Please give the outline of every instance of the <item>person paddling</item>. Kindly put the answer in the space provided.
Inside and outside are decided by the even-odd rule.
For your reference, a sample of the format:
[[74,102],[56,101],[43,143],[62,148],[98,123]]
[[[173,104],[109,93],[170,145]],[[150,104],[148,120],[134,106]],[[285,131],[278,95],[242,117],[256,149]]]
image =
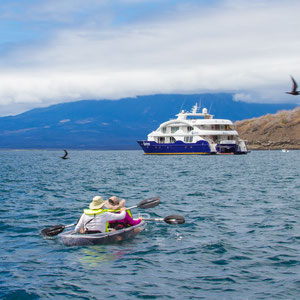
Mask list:
[[109,221],[114,221],[124,219],[126,215],[126,208],[123,206],[118,214],[110,212],[107,210],[103,209],[105,202],[100,196],[95,196],[92,201],[89,205],[89,209],[85,209],[78,222],[75,228],[75,233],[81,232],[86,234],[99,233],[103,233],[107,231]]
[[[122,219],[117,221],[109,221],[109,228],[120,229],[131,226],[138,225],[142,220],[142,216],[137,219],[133,219],[130,210],[126,210],[126,214],[125,218]],[[114,196],[111,196],[105,203],[106,208],[113,212],[114,211],[119,212],[123,208],[124,208],[126,200],[124,198],[120,201],[118,197]]]

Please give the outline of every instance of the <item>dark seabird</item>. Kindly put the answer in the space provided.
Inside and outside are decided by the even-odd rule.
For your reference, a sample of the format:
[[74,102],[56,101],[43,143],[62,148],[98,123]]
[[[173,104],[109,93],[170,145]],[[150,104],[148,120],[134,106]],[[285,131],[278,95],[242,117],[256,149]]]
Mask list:
[[63,157],[60,158],[64,159],[68,159],[67,155],[68,157],[68,153],[67,150],[64,150],[65,154]]
[[296,82],[292,76],[290,75],[291,78],[293,82],[293,87],[291,92],[286,92],[287,94],[296,95],[300,95],[300,91],[297,91],[297,87],[298,87]]

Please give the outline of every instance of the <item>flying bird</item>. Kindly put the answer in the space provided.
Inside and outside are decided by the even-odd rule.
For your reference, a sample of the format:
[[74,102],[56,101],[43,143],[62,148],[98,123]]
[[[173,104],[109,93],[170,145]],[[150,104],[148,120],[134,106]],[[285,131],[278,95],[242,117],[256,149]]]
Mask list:
[[65,151],[64,149],[65,155],[60,158],[64,159],[68,159],[67,155],[68,157],[68,153],[66,149]]
[[298,86],[294,78],[290,75],[291,79],[293,83],[293,87],[291,92],[286,92],[287,94],[296,95],[300,95],[300,91],[297,91],[297,88]]

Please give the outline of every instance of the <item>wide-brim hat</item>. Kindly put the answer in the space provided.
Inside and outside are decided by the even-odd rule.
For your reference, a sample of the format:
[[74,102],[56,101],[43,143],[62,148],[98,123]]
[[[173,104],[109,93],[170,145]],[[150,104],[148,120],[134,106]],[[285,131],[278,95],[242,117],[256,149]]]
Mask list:
[[125,199],[119,200],[119,198],[115,196],[110,197],[106,202],[105,200],[105,205],[108,209],[117,210],[122,208],[123,206],[124,208],[125,203]]
[[94,200],[89,204],[89,208],[92,209],[99,209],[103,207],[105,203],[101,196],[96,196],[92,199]]

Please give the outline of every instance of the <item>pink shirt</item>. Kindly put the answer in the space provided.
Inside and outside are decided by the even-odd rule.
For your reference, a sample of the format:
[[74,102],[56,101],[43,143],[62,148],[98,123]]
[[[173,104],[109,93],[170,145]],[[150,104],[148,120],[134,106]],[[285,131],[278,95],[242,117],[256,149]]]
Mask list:
[[141,221],[141,219],[136,219],[136,220],[131,217],[127,211],[126,212],[125,218],[117,221],[109,221],[109,223],[124,223],[125,225],[129,225],[133,226],[139,224]]

